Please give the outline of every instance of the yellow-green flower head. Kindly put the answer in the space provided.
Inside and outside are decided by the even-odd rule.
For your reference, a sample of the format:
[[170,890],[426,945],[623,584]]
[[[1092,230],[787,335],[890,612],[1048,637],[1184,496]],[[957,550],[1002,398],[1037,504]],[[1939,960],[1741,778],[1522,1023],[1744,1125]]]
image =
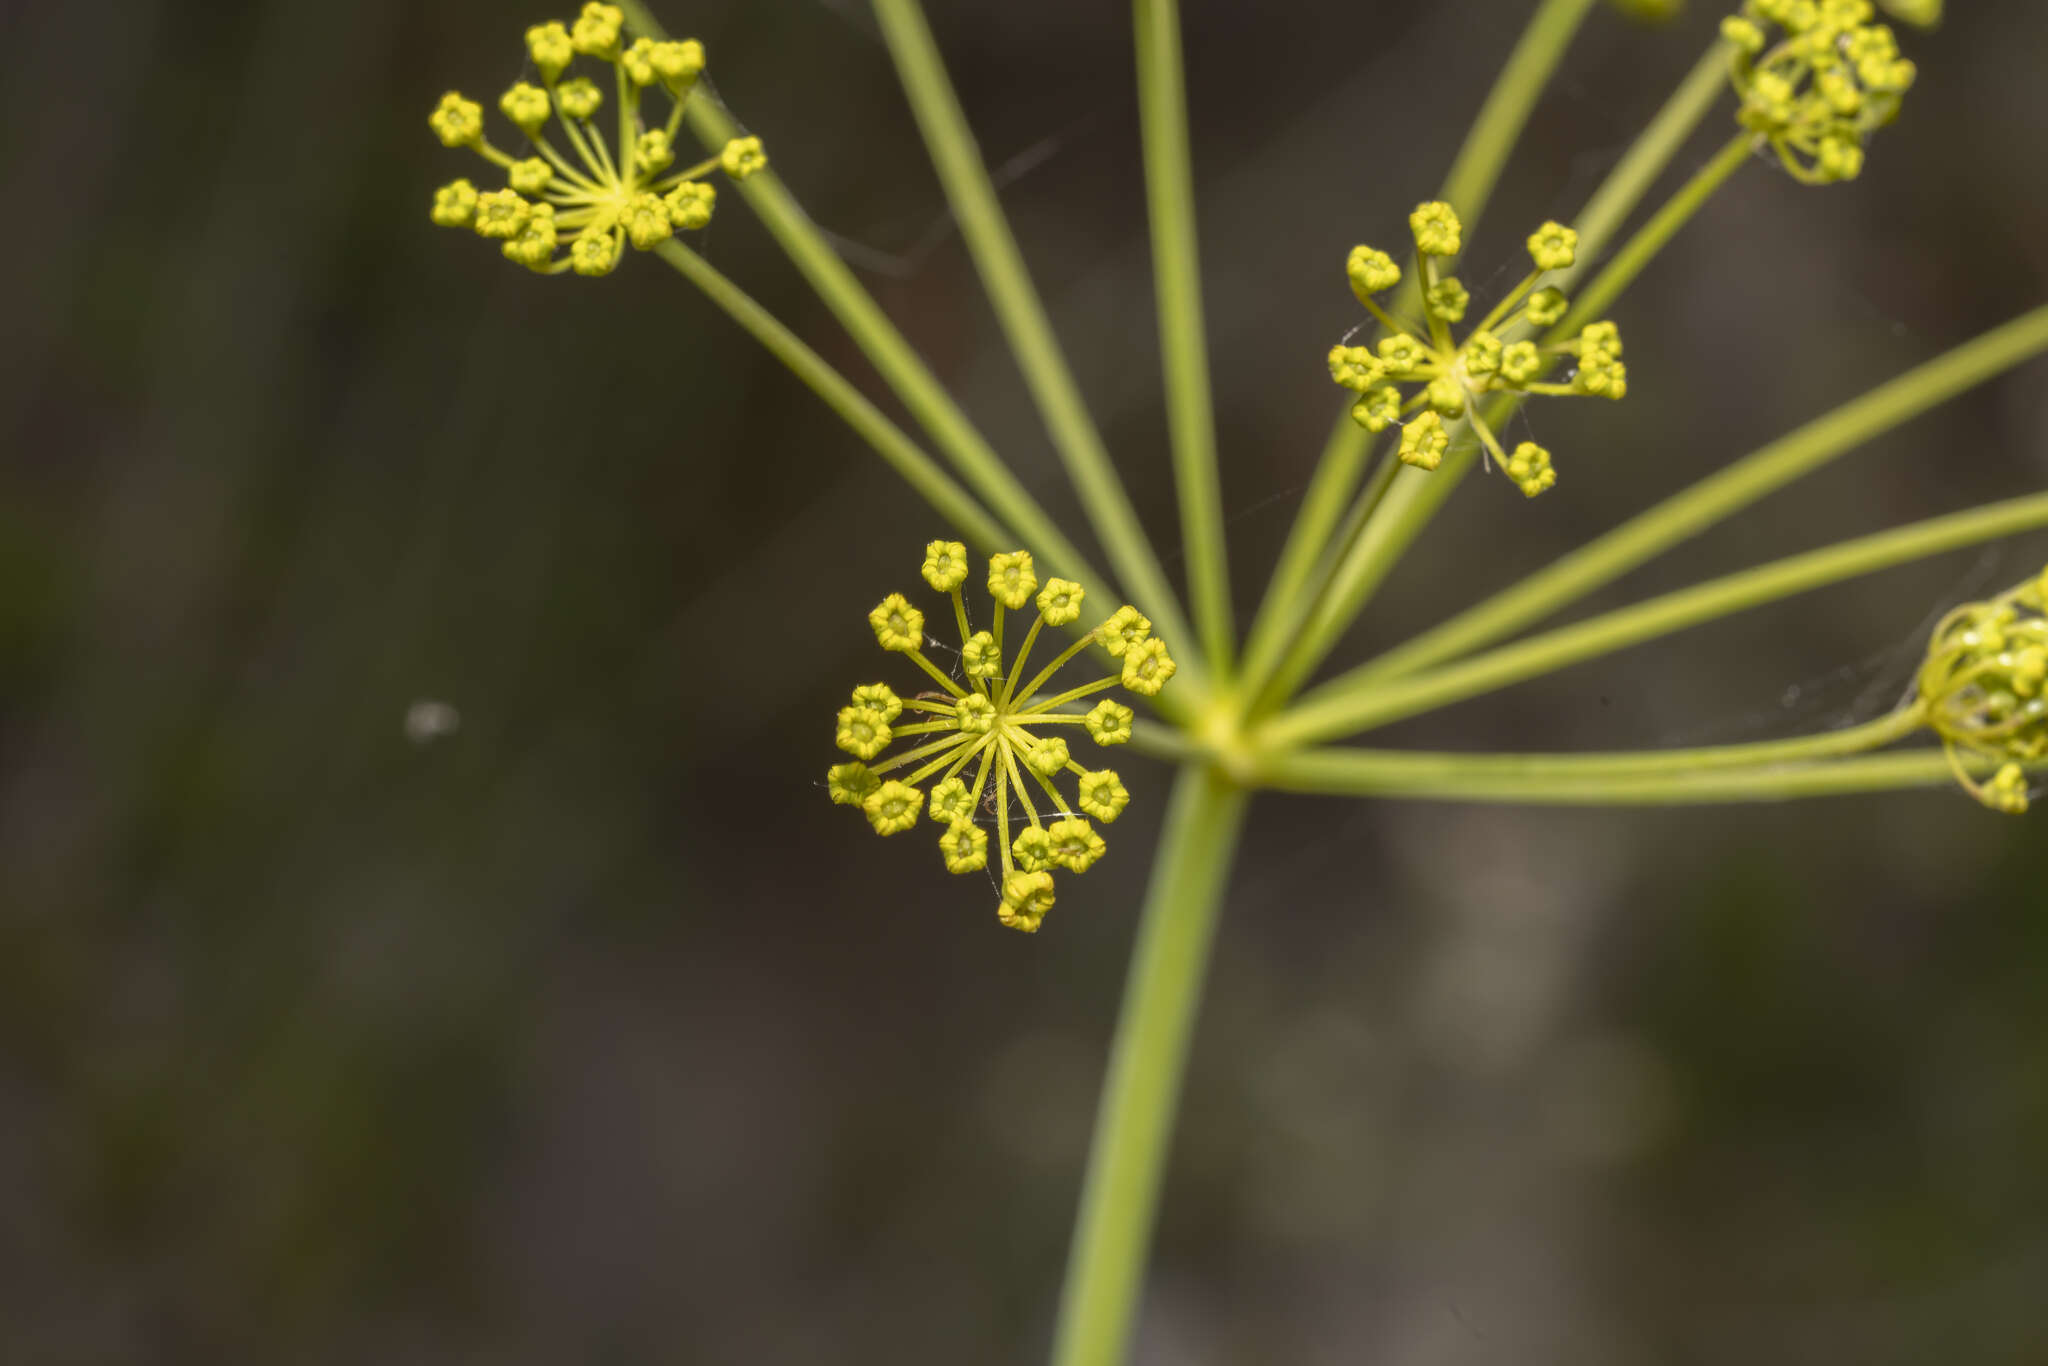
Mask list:
[[827,774],[828,790],[832,801],[839,805],[862,806],[866,798],[880,786],[880,780],[862,762],[849,762],[833,766]]
[[963,672],[972,680],[987,682],[1001,677],[1001,655],[990,632],[980,631],[972,634],[963,642],[961,654]]
[[479,236],[489,239],[509,240],[518,236],[530,217],[532,206],[514,190],[487,191],[478,196],[474,220],[474,229]]
[[1122,654],[1122,684],[1128,691],[1147,696],[1156,696],[1177,670],[1177,664],[1171,658],[1163,641],[1153,637],[1130,645]]
[[654,44],[649,60],[660,80],[673,91],[695,83],[705,66],[705,50],[699,41],[693,40],[667,41]]
[[1532,498],[1554,486],[1556,479],[1548,451],[1535,443],[1526,441],[1519,444],[1507,462],[1506,474],[1526,496]]
[[1087,872],[1106,852],[1106,843],[1092,828],[1087,821],[1076,818],[1067,818],[1054,822],[1046,831],[1052,863],[1078,874]]
[[1371,349],[1367,347],[1339,344],[1331,348],[1328,358],[1330,374],[1333,380],[1342,387],[1362,393],[1378,381],[1382,373],[1382,367]]
[[539,195],[545,191],[553,179],[553,168],[543,157],[534,157],[513,162],[507,169],[510,187],[524,195]]
[[527,220],[517,235],[503,244],[502,251],[506,258],[536,271],[544,270],[551,264],[558,242],[554,205],[546,203],[531,205]]
[[608,60],[617,55],[624,16],[618,7],[592,1],[585,4],[571,31],[571,42],[576,52],[586,55]]
[[1099,746],[1119,745],[1130,741],[1133,732],[1134,714],[1131,709],[1106,698],[1097,704],[1084,719],[1084,727]]
[[574,50],[567,28],[557,20],[529,26],[525,35],[529,55],[545,82],[552,83],[573,60]]
[[1403,276],[1399,265],[1386,253],[1364,245],[1353,247],[1347,260],[1347,277],[1355,294],[1363,301],[1397,285]]
[[1618,401],[1626,396],[1627,388],[1626,366],[1607,351],[1590,351],[1582,354],[1581,363],[1573,378],[1573,386],[1576,391],[1592,396],[1603,397]]
[[570,118],[587,121],[594,116],[603,103],[603,95],[598,86],[587,78],[579,76],[562,83],[555,91],[556,102],[561,111]]
[[1353,421],[1373,433],[1379,433],[1398,420],[1401,404],[1399,391],[1389,384],[1368,390],[1352,407],[1350,413]]
[[482,135],[482,110],[479,104],[465,98],[456,92],[450,91],[444,95],[429,119],[430,126],[444,145],[452,148],[478,144]]
[[1943,17],[1943,0],[1881,0],[1887,12],[1901,21],[1921,27],[1933,27],[1939,24]]
[[1080,779],[1078,787],[1078,805],[1083,812],[1106,824],[1113,823],[1128,805],[1130,795],[1114,770],[1102,770],[1087,773]]
[[[1874,10],[1865,0],[1748,0],[1740,17],[1722,26],[1730,51],[1730,79],[1742,102],[1737,119],[1769,142],[1783,167],[1802,183],[1825,184],[1854,178],[1862,169],[1866,138],[1896,117],[1902,97],[1916,79],[1913,64],[1899,57],[1895,36],[1887,26],[1870,22]],[[1785,40],[1772,47],[1762,25],[1772,23],[1785,31]]]
[[1024,755],[1027,766],[1041,777],[1053,778],[1064,772],[1069,761],[1069,750],[1065,740],[1055,736],[1043,737]]
[[1469,294],[1460,281],[1453,277],[1446,277],[1429,288],[1425,295],[1425,307],[1429,314],[1445,322],[1454,324],[1463,320],[1469,304]]
[[1449,440],[1441,419],[1435,411],[1424,411],[1406,425],[1404,429],[1398,457],[1403,463],[1428,471],[1437,470],[1448,447]]
[[934,822],[949,826],[970,820],[974,807],[974,800],[965,782],[956,776],[944,780],[932,788],[928,795],[927,814]]
[[1409,380],[1428,377],[1433,365],[1429,348],[1415,338],[1404,333],[1383,338],[1378,345],[1379,358],[1386,376],[1394,379]]
[[961,698],[956,705],[958,729],[963,733],[971,735],[983,735],[993,731],[997,718],[997,711],[994,703],[985,695],[974,693]]
[[1520,341],[1507,346],[1502,350],[1499,366],[1499,372],[1503,380],[1512,385],[1522,385],[1538,379],[1543,371],[1542,353],[1534,342]]
[[995,600],[1011,610],[1021,610],[1039,587],[1031,555],[1026,551],[996,554],[991,559],[987,583],[990,594]]
[[1466,375],[1474,379],[1487,379],[1499,373],[1504,348],[1501,339],[1492,332],[1481,330],[1473,333],[1467,340],[1460,353],[1460,367]]
[[737,181],[743,181],[768,167],[768,159],[760,138],[751,136],[730,140],[720,153],[720,164],[728,176]]
[[903,705],[898,695],[884,682],[858,686],[852,691],[851,702],[854,707],[869,708],[880,712],[886,722],[893,724],[903,712]]
[[651,250],[672,237],[674,229],[665,203],[661,197],[649,192],[640,192],[630,200],[621,214],[621,221],[634,247],[640,250]]
[[1579,341],[1582,356],[1598,351],[1614,357],[1622,356],[1624,350],[1622,340],[1617,326],[1611,322],[1601,321],[1586,325],[1581,331]]
[[546,90],[521,80],[509,88],[500,99],[500,109],[513,124],[531,137],[547,122],[552,112]]
[[965,581],[969,572],[969,563],[965,545],[957,541],[935,540],[928,543],[925,549],[925,558],[920,571],[926,582],[936,591],[949,593],[959,588]]
[[999,920],[1007,927],[1028,933],[1036,932],[1054,903],[1054,883],[1051,875],[1043,871],[1030,872],[1019,870],[1005,876],[998,913]]
[[1055,577],[1048,580],[1037,596],[1036,602],[1041,616],[1048,626],[1061,627],[1079,619],[1085,594],[1081,584]]
[[1461,224],[1452,206],[1439,200],[1420,204],[1409,218],[1419,254],[1442,257],[1456,256],[1461,250]]
[[446,227],[466,227],[471,225],[476,211],[478,193],[474,185],[465,177],[449,183],[436,191],[431,217],[435,224]]
[[643,131],[635,143],[635,164],[644,175],[651,175],[664,169],[674,161],[674,152],[669,134],[663,129],[656,128]]
[[1553,287],[1546,287],[1532,295],[1526,306],[1526,313],[1530,322],[1541,329],[1554,326],[1564,318],[1569,309],[1569,301],[1563,292]]
[[1575,264],[1578,234],[1570,227],[1552,221],[1547,222],[1528,238],[1527,246],[1533,262],[1538,270],[1547,271],[1568,269]]
[[589,277],[601,277],[607,275],[617,266],[620,254],[619,238],[611,233],[595,233],[585,230],[571,245],[571,264],[576,273]]
[[2025,810],[2014,802],[2025,797],[2024,773],[2007,778],[2003,772],[1988,785],[1975,782],[1957,756],[1962,753],[2019,766],[2048,758],[2048,617],[2043,617],[2040,581],[2030,580],[1986,602],[1969,603],[1954,610],[1936,628],[1918,679],[1918,698],[1928,726],[1942,739],[1960,783],[1983,804],[2001,811]]
[[894,739],[889,721],[880,710],[868,706],[850,705],[840,709],[834,741],[840,749],[863,761],[875,759]]
[[713,216],[716,198],[716,187],[710,183],[686,180],[678,184],[664,199],[672,223],[678,230],[689,231],[701,230],[709,224]]
[[653,63],[654,39],[643,36],[638,38],[619,56],[619,67],[635,85],[644,87],[653,84],[658,77]]
[[1453,375],[1442,375],[1431,381],[1426,391],[1426,399],[1432,411],[1446,420],[1454,420],[1464,415],[1466,409],[1465,392],[1459,380]]
[[897,780],[884,782],[864,799],[863,809],[876,832],[885,836],[910,830],[915,826],[923,801],[923,794],[917,789]]
[[1140,644],[1150,637],[1152,623],[1133,606],[1123,605],[1097,629],[1106,650],[1113,656],[1121,658],[1133,647]]
[[1044,871],[1054,866],[1051,840],[1046,830],[1038,826],[1029,826],[1019,833],[1012,845],[1012,852],[1018,866],[1027,873]]
[[886,651],[907,653],[921,649],[924,639],[924,615],[901,595],[892,593],[871,611],[868,619],[878,641]]
[[952,824],[940,838],[939,843],[946,870],[957,875],[978,871],[986,866],[988,837],[985,832],[975,825],[963,821]]

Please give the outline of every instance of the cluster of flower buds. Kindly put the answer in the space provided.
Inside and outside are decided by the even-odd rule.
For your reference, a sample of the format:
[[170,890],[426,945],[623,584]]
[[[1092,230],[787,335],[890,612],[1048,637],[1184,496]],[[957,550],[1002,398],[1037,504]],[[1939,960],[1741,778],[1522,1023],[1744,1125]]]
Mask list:
[[[838,715],[835,743],[853,759],[830,769],[826,780],[832,801],[860,808],[876,832],[885,836],[914,829],[922,811],[943,828],[938,844],[947,870],[960,875],[986,869],[992,819],[1001,866],[998,918],[1012,929],[1035,932],[1054,899],[1053,869],[1084,873],[1103,855],[1106,843],[1090,822],[1113,823],[1129,799],[1115,770],[1090,770],[1075,762],[1057,728],[1079,726],[1100,746],[1128,742],[1135,716],[1130,708],[1105,697],[1084,711],[1075,704],[1117,686],[1142,696],[1156,696],[1177,668],[1145,616],[1125,605],[1027,679],[1024,666],[1043,627],[1066,628],[1081,618],[1084,590],[1070,581],[1050,577],[1041,587],[1029,552],[997,554],[989,562],[987,586],[994,603],[989,627],[973,631],[961,589],[970,574],[967,551],[959,541],[928,544],[921,574],[933,589],[949,595],[960,636],[959,680],[926,657],[925,615],[900,594],[890,594],[869,615],[880,646],[917,664],[937,688],[902,697],[884,683],[861,685]],[[1097,643],[1120,662],[1120,671],[1046,696],[1046,685],[1080,652]],[[1005,613],[1036,608],[1012,659],[1004,661]],[[1072,806],[1055,784],[1069,773],[1078,780]],[[898,739],[912,739],[912,746],[884,759],[884,752]],[[1013,813],[1022,811],[1023,828],[1012,838]],[[928,792],[917,785],[937,777]],[[1044,813],[1031,793],[1042,793]]]
[[[1941,738],[1961,784],[1982,803],[1996,810],[2022,814],[2029,807],[2025,766],[2048,758],[2048,600],[2048,569],[2039,576],[1986,602],[1969,603],[1955,609],[1937,626],[1918,680],[1919,699],[1929,727]],[[1974,780],[1961,761],[1963,754],[2000,764],[1988,783]]]
[[[1805,183],[1820,184],[1851,180],[1861,172],[1868,135],[1893,120],[1917,73],[1913,63],[1901,57],[1892,29],[1874,20],[1871,0],[1745,0],[1740,13],[1724,20],[1721,31],[1732,47],[1730,76],[1741,101],[1740,122],[1768,140],[1789,173]],[[1766,35],[1772,24],[1783,32],[1774,44]]]
[[[739,181],[767,165],[759,138],[736,138],[702,164],[675,170],[675,142],[687,101],[705,65],[704,49],[695,40],[658,42],[643,36],[625,44],[621,9],[594,1],[571,23],[549,22],[530,26],[525,37],[534,81],[521,79],[504,92],[498,107],[528,142],[529,155],[517,159],[484,137],[482,106],[454,91],[444,95],[428,122],[445,146],[469,148],[506,173],[506,187],[481,190],[466,177],[440,187],[430,212],[433,222],[501,242],[504,257],[542,274],[607,275],[619,264],[626,244],[652,251],[679,230],[698,230],[710,223],[717,187],[702,177],[718,169]],[[593,122],[605,99],[603,84],[571,72],[579,56],[610,66],[619,107],[616,153]],[[643,117],[643,95],[658,87],[669,101],[665,122],[650,125]],[[546,136],[551,119],[557,123],[572,158]]]
[[[1409,217],[1423,283],[1423,325],[1392,317],[1375,298],[1401,282],[1402,269],[1388,253],[1363,245],[1353,248],[1346,265],[1351,290],[1386,331],[1376,348],[1339,343],[1327,356],[1333,381],[1357,395],[1350,415],[1374,434],[1403,422],[1399,456],[1408,465],[1434,471],[1450,444],[1445,422],[1465,418],[1489,455],[1529,498],[1555,485],[1556,477],[1548,450],[1526,441],[1509,454],[1476,410],[1479,396],[1496,391],[1623,398],[1628,388],[1619,330],[1610,322],[1591,323],[1572,338],[1537,340],[1531,334],[1558,325],[1569,309],[1562,291],[1543,285],[1544,276],[1573,266],[1579,239],[1573,229],[1551,221],[1526,240],[1534,269],[1458,343],[1450,329],[1465,319],[1471,302],[1467,289],[1439,266],[1462,249],[1462,226],[1450,204],[1429,201]],[[1562,362],[1574,366],[1569,378],[1555,383],[1546,377]],[[1417,392],[1404,396],[1403,386],[1416,386]]]

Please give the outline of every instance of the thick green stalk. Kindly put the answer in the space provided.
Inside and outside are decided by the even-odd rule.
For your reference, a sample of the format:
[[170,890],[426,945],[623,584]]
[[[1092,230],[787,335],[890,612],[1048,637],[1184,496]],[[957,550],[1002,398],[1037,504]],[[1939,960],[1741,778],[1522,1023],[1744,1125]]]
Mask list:
[[1152,238],[1162,366],[1192,609],[1213,672],[1222,680],[1230,673],[1235,642],[1201,283],[1178,0],[1133,0],[1137,82]]
[[[1373,439],[1349,419],[1347,407],[1333,428],[1254,620],[1245,654],[1246,701],[1251,701],[1271,674],[1314,601],[1322,579],[1317,573],[1345,505],[1354,494]],[[1457,208],[1469,236],[1476,231],[1501,172],[1536,103],[1590,7],[1590,0],[1544,0],[1530,21],[1472,124],[1439,193]],[[1411,272],[1396,310],[1412,314],[1420,298],[1418,281]],[[1605,236],[1581,225],[1581,240],[1603,241]]]
[[1259,747],[1294,747],[1351,735],[1559,669],[1742,610],[1853,577],[2004,536],[2048,526],[2048,493],[2008,500],[1860,538],[1742,571],[1521,641],[1429,672],[1395,679],[1360,677],[1357,669],[1318,688],[1261,729]]
[[1185,1063],[1219,913],[1246,806],[1246,793],[1214,770],[1190,766],[1177,779],[1147,893],[1095,1126],[1062,1297],[1052,1357],[1054,1366],[1121,1366],[1139,1301]]
[[[1301,686],[1343,635],[1408,546],[1470,470],[1478,457],[1476,443],[1456,444],[1435,473],[1390,465],[1391,487],[1371,490],[1370,515],[1351,519],[1358,531],[1335,542],[1340,548],[1319,575],[1310,573],[1325,556],[1327,529],[1348,492],[1372,439],[1345,415],[1339,419],[1290,544],[1255,624],[1242,671],[1241,691],[1257,713],[1275,708]],[[1580,237],[1577,264],[1555,278],[1560,288],[1569,289],[1602,250],[1725,90],[1726,44],[1715,41],[1596,190],[1574,223]],[[1513,409],[1513,399],[1496,403],[1486,416],[1494,431],[1502,430]],[[1676,224],[1663,224],[1660,246]]]
[[1189,631],[1175,595],[1127,497],[1050,324],[986,170],[918,0],[872,0],[876,14],[931,157],[984,286],[1038,408],[1116,574],[1180,652],[1194,654],[1199,642]]
[[657,249],[660,256],[701,290],[817,394],[903,478],[974,545],[988,553],[1006,549],[1010,538],[1004,528],[926,454],[827,362],[749,296],[688,247],[672,239]]
[[[1950,785],[1956,780],[1941,749],[1918,748],[1897,753],[1819,762],[1574,776],[1558,770],[1547,756],[1495,756],[1337,749],[1303,751],[1274,758],[1261,771],[1262,782],[1278,790],[1342,796],[1557,805],[1637,806],[1772,801]],[[1979,775],[1996,766],[1983,759],[1965,758],[1965,768]],[[1520,771],[1523,760],[1536,760],[1542,768]]]
[[1487,645],[1553,613],[1876,436],[2048,349],[2048,305],[2044,305],[1900,376],[1770,444],[1639,515],[1608,534],[1523,579],[1510,588],[1366,664],[1358,676],[1384,678],[1410,674]]

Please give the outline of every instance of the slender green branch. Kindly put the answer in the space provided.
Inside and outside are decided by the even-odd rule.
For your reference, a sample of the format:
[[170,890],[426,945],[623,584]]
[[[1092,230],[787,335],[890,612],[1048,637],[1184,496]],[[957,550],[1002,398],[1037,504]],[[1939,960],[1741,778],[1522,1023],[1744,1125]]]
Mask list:
[[1117,475],[1049,322],[993,188],[918,0],[873,0],[875,11],[940,180],[998,318],[1055,445],[1117,575],[1169,638],[1188,642],[1190,655],[1198,646]]
[[2048,305],[2044,305],[1900,376],[1766,446],[1639,515],[1604,536],[1527,577],[1502,592],[1363,666],[1360,676],[1383,678],[1413,673],[1496,641],[1553,613],[1880,434],[2048,350]]
[[988,553],[1002,550],[1010,539],[1002,526],[925,453],[827,362],[737,286],[689,248],[672,239],[658,248],[658,255],[701,290],[817,394],[907,482],[971,542]]
[[[1247,645],[1241,690],[1255,714],[1275,708],[1300,687],[1363,609],[1402,553],[1471,469],[1479,448],[1472,442],[1457,443],[1434,474],[1389,464],[1381,472],[1392,483],[1368,488],[1355,505],[1345,533],[1330,543],[1325,538],[1363,463],[1371,438],[1348,418],[1340,416]],[[1726,88],[1726,44],[1716,39],[1599,186],[1574,223],[1579,234],[1578,264],[1556,277],[1558,286],[1569,290],[1656,181]],[[1490,427],[1500,431],[1515,408],[1513,398],[1496,402],[1485,415]]]
[[1138,1303],[1179,1092],[1213,938],[1246,806],[1245,792],[1211,770],[1187,767],[1176,782],[1138,932],[1096,1124],[1063,1291],[1052,1359],[1055,1366],[1122,1366]]
[[2048,526],[2048,492],[2000,502],[1860,538],[1742,571],[1521,641],[1427,673],[1394,679],[1362,676],[1356,669],[1316,689],[1260,732],[1261,746],[1292,747],[1346,736],[1519,682],[1739,611],[1839,581],[1996,538]]
[[[1247,703],[1256,700],[1328,579],[1325,557],[1342,511],[1357,488],[1373,438],[1349,418],[1348,406],[1333,428],[1255,617],[1245,650],[1243,696]],[[1458,210],[1468,235],[1476,231],[1504,165],[1541,94],[1590,7],[1588,0],[1543,0],[1482,106],[1439,193]],[[1397,312],[1413,314],[1421,301],[1419,280],[1411,273],[1395,306]],[[1581,242],[1598,246],[1605,234],[1582,223]]]
[[1235,642],[1202,295],[1178,0],[1133,0],[1137,81],[1152,237],[1162,365],[1192,609],[1213,672],[1222,680],[1230,673]]
[[[1262,781],[1278,791],[1348,796],[1553,805],[1641,806],[1773,801],[1951,785],[1956,779],[1941,749],[1918,748],[1896,753],[1823,762],[1574,775],[1557,770],[1548,756],[1485,756],[1348,749],[1311,750],[1275,757],[1261,772]],[[1995,766],[1987,759],[1965,759],[1967,769],[1981,775]],[[1521,771],[1521,761],[1534,758],[1542,768]]]

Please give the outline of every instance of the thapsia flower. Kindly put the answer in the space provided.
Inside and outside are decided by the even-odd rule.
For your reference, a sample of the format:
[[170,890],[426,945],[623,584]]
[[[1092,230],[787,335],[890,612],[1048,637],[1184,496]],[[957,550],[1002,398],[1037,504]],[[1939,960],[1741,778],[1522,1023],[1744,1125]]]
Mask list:
[[[959,541],[928,544],[921,574],[932,588],[949,595],[960,638],[962,683],[925,655],[925,614],[899,593],[887,596],[868,616],[879,645],[914,662],[937,688],[902,697],[883,682],[858,687],[838,714],[835,743],[853,759],[831,768],[826,780],[832,801],[860,808],[879,835],[912,830],[921,812],[943,828],[938,845],[947,870],[964,875],[987,867],[992,828],[1001,871],[998,919],[1012,929],[1035,932],[1054,900],[1054,870],[1084,873],[1102,856],[1106,844],[1089,819],[1108,825],[1120,815],[1130,797],[1115,770],[1090,770],[1073,759],[1067,740],[1050,729],[1077,726],[1103,747],[1130,740],[1133,710],[1108,697],[1083,710],[1074,705],[1116,686],[1143,696],[1158,695],[1177,667],[1146,617],[1124,606],[1026,679],[1025,664],[1043,627],[1065,627],[1081,618],[1084,594],[1080,585],[1054,577],[1040,584],[1029,552],[992,556],[986,582],[994,605],[987,629],[973,630],[961,588],[971,573],[966,549]],[[1047,696],[1043,691],[1061,669],[1095,643],[1121,662],[1120,672]],[[1035,611],[1013,658],[1004,663],[1005,614],[1028,608]],[[1071,803],[1055,783],[1071,773],[1077,780]],[[899,739],[912,739],[911,747],[884,758],[885,751]],[[1013,812],[1022,812],[1021,827],[1013,839]]]
[[[1567,313],[1567,301],[1559,289],[1541,286],[1545,275],[1574,265],[1578,241],[1575,230],[1551,221],[1526,240],[1534,269],[1458,343],[1450,330],[1467,315],[1471,296],[1458,279],[1441,273],[1439,261],[1462,251],[1462,225],[1449,203],[1420,204],[1409,219],[1424,282],[1424,325],[1393,318],[1374,298],[1402,280],[1402,269],[1388,253],[1363,245],[1352,249],[1346,272],[1355,295],[1387,332],[1376,348],[1338,344],[1327,357],[1334,382],[1357,394],[1351,417],[1374,434],[1406,419],[1398,455],[1408,465],[1434,471],[1450,446],[1445,421],[1465,418],[1491,457],[1529,498],[1556,484],[1549,451],[1527,440],[1508,453],[1478,413],[1478,397],[1497,390],[1549,395],[1590,395],[1619,400],[1627,393],[1627,377],[1619,331],[1611,322],[1590,323],[1574,337],[1545,344],[1519,334],[1556,325]],[[1563,383],[1546,380],[1552,368],[1569,359],[1574,371]],[[1402,393],[1409,384],[1419,389],[1410,397]]]
[[[1821,184],[1853,179],[1861,172],[1868,135],[1896,118],[1903,96],[1917,76],[1914,64],[1901,58],[1892,29],[1875,21],[1870,0],[1745,0],[1740,12],[1723,21],[1722,32],[1731,47],[1730,78],[1741,101],[1740,122],[1768,140],[1786,170],[1804,183]],[[1939,4],[1902,6],[1916,22],[1930,23],[1939,18]],[[1768,41],[1767,26],[1783,30],[1777,43]]]
[[[717,187],[703,177],[719,169],[739,181],[766,167],[759,138],[733,139],[716,156],[680,170],[670,170],[684,107],[705,65],[704,49],[696,40],[657,42],[644,36],[624,44],[622,11],[616,6],[592,2],[573,21],[536,24],[525,33],[529,57],[539,85],[523,79],[502,94],[498,108],[528,142],[529,155],[517,159],[485,138],[481,105],[453,91],[444,96],[428,121],[445,146],[470,148],[506,173],[507,187],[485,191],[461,178],[437,191],[430,217],[440,226],[472,228],[481,237],[501,241],[504,256],[539,273],[603,276],[616,267],[628,243],[640,250],[654,250],[679,230],[698,230],[710,223]],[[620,105],[615,151],[592,121],[605,101],[601,83],[569,72],[580,56],[608,65]],[[651,127],[643,120],[642,93],[659,86],[669,102],[665,123]],[[549,140],[545,130],[553,118],[575,160]]]
[[[1941,738],[1960,784],[1988,808],[2017,814],[2026,812],[2029,802],[2025,765],[2048,758],[2048,581],[2048,570],[1990,600],[1956,607],[1936,628],[1918,680],[1919,701],[1929,727]],[[1978,783],[1961,762],[1965,754],[2000,764],[1990,781]]]

